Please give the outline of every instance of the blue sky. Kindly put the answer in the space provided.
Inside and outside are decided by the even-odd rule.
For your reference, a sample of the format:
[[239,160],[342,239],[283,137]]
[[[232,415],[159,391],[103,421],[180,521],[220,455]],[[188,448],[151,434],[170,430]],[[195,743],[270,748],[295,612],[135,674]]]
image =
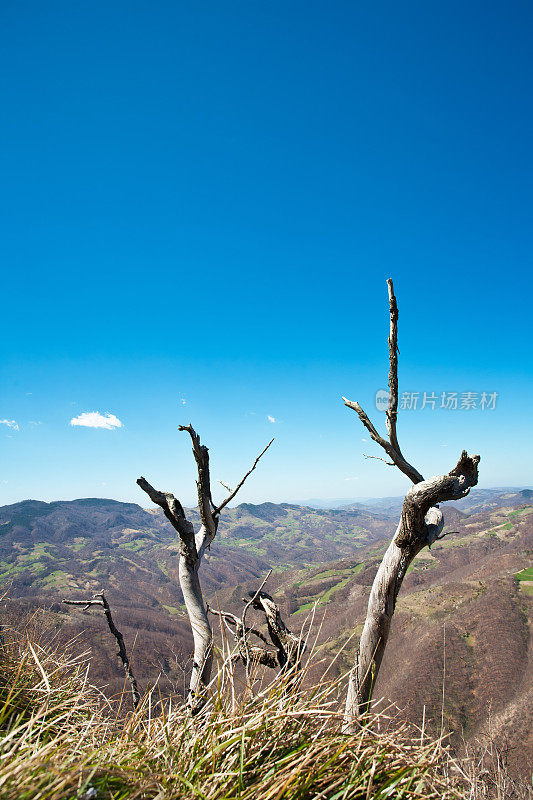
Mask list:
[[[383,429],[384,418],[374,407],[375,391],[387,386],[387,276],[394,279],[400,311],[400,390],[411,392],[498,392],[495,409],[403,410],[398,428],[404,452],[426,476],[449,471],[463,447],[482,454],[480,486],[531,485],[531,399],[532,127],[533,7],[527,2],[222,2],[4,2],[1,14],[2,174],[1,242],[3,277],[0,419],[0,502],[102,496],[146,502],[134,480],[141,474],[190,503],[194,496],[194,472],[189,443],[177,424],[192,422],[210,447],[214,478],[233,484],[272,435],[277,439],[240,497],[252,501],[397,494],[407,488],[407,479],[378,461],[364,460],[363,453],[380,454],[340,395],[359,400]],[[121,424],[98,429],[69,423],[92,412],[114,415]]]

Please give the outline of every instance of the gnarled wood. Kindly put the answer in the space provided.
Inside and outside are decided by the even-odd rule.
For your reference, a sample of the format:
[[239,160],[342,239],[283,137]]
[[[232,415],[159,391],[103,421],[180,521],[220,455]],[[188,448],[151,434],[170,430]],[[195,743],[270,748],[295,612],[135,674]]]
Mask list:
[[[246,667],[247,679],[251,667],[257,663],[273,668],[278,668],[280,674],[293,670],[295,675],[289,680],[292,682],[301,668],[301,660],[305,650],[305,643],[301,637],[294,634],[288,629],[281,617],[280,609],[271,596],[262,590],[271,572],[271,570],[257,590],[248,592],[248,598],[242,598],[245,605],[242,618],[230,613],[219,610],[207,609],[212,613],[218,615],[234,638],[238,652],[238,657]],[[272,644],[275,648],[275,652],[269,649],[250,645],[248,638],[252,634],[268,645],[267,639],[261,632],[254,628],[249,628],[245,622],[247,610],[251,607],[264,613],[267,625],[268,634]]]
[[343,731],[354,732],[358,718],[368,711],[375,682],[387,643],[398,594],[409,565],[420,550],[442,537],[444,518],[438,504],[445,501],[458,499],[467,495],[471,487],[477,484],[479,455],[469,456],[464,450],[457,464],[448,474],[425,480],[420,472],[405,459],[400,449],[397,436],[398,379],[397,375],[398,361],[397,330],[398,312],[392,280],[388,279],[390,325],[388,342],[389,350],[389,399],[386,417],[388,440],[381,436],[359,404],[343,398],[346,405],[355,410],[373,440],[377,442],[392,460],[386,464],[396,465],[414,484],[405,496],[399,523],[393,539],[383,558],[371,588],[366,617],[355,665],[351,673],[347,696]]
[[299,671],[301,665],[301,659],[305,649],[305,645],[300,636],[295,635],[288,629],[283,620],[278,606],[270,595],[261,590],[255,593],[249,592],[253,609],[262,611],[265,615],[269,636],[276,649],[278,662],[281,673],[294,668]]

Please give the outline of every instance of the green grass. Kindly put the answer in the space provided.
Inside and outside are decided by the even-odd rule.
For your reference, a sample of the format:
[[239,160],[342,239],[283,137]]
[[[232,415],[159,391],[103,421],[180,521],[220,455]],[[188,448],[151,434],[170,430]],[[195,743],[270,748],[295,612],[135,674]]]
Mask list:
[[78,552],[89,544],[89,539],[85,537],[75,537],[72,542],[70,546],[74,552]]
[[328,602],[332,594],[333,593],[342,588],[347,584],[351,576],[349,575],[343,579],[337,584],[329,589],[325,592],[320,600],[320,604],[324,604]]
[[533,566],[523,570],[515,575],[519,581],[533,581]]
[[316,600],[312,600],[307,602],[300,606],[299,607],[294,613],[295,614],[299,614],[299,613],[311,610],[315,604]]
[[415,559],[415,561],[407,568],[406,574],[409,574],[414,571],[418,572],[434,568],[438,562],[436,560],[428,559]]

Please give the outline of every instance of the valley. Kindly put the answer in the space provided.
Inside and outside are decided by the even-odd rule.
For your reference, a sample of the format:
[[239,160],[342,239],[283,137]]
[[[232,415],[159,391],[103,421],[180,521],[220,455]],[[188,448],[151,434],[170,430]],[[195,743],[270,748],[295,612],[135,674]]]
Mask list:
[[[512,767],[522,772],[533,753],[533,720],[531,624],[533,617],[533,507],[528,490],[481,490],[445,509],[446,537],[420,553],[409,569],[399,597],[390,640],[374,696],[394,702],[397,712],[417,726],[424,716],[435,734],[442,722],[457,746],[488,727],[507,746]],[[46,622],[50,636],[63,643],[73,639],[77,648],[91,655],[92,678],[110,694],[121,692],[123,678],[105,623],[94,611],[86,613],[60,605],[62,598],[82,599],[103,588],[133,657],[137,675],[143,686],[157,681],[162,693],[182,693],[193,644],[177,578],[178,551],[175,533],[159,511],[101,498],[46,504],[31,500],[0,508],[0,565],[5,619],[33,614]],[[357,635],[362,629],[370,587],[380,559],[395,529],[398,506],[391,501],[333,509],[316,509],[288,504],[244,504],[227,510],[201,571],[204,593],[209,605],[240,613],[244,593],[257,587],[270,568],[273,572],[266,587],[275,597],[291,630],[298,630],[314,616],[314,627],[324,663],[312,666],[309,679],[318,677],[325,664],[338,654],[330,674],[337,677],[351,667]],[[197,525],[197,512],[187,512]]]

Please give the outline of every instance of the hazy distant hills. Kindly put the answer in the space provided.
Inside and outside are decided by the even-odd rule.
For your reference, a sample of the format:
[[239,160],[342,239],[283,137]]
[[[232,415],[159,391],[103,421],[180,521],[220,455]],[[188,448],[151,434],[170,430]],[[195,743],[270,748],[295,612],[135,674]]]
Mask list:
[[[476,511],[482,511],[504,506],[512,507],[533,501],[533,489],[525,488],[508,488],[474,489],[466,498],[445,504],[447,509],[453,507],[469,513]],[[367,512],[373,512],[388,516],[400,514],[404,496],[393,496],[380,498],[367,498],[363,501],[352,501],[336,499],[329,500],[322,500],[314,499],[309,501],[310,506],[318,508],[330,508],[352,510],[363,510]]]
[[[440,724],[444,665],[446,659],[444,721],[457,741],[490,724],[500,740],[509,742],[511,757],[521,769],[533,754],[533,649],[530,644],[533,609],[533,559],[533,491],[528,489],[475,490],[461,502],[443,504],[447,531],[456,531],[420,553],[405,578],[376,692],[396,702],[406,717],[419,724],[425,705],[428,724]],[[117,691],[123,683],[113,644],[97,612],[85,614],[59,605],[61,597],[82,598],[104,588],[115,611],[116,620],[133,652],[139,679],[144,685],[157,679],[163,690],[181,688],[184,678],[183,666],[191,651],[191,638],[177,578],[177,545],[175,532],[158,510],[101,498],[48,503],[31,500],[0,508],[0,572],[12,612],[22,605],[47,609],[51,627],[64,637],[76,634],[93,653],[93,678]],[[257,586],[270,567],[274,569],[268,588],[275,593],[291,628],[298,629],[316,603],[322,626],[319,638],[330,657],[362,626],[370,588],[379,560],[395,529],[402,498],[385,498],[343,508],[327,509],[284,504],[245,504],[226,510],[216,539],[201,571],[206,599],[229,610],[240,610],[242,593]],[[353,639],[339,659],[332,673],[339,673],[351,665],[355,644]],[[197,512],[189,512],[197,525]]]

